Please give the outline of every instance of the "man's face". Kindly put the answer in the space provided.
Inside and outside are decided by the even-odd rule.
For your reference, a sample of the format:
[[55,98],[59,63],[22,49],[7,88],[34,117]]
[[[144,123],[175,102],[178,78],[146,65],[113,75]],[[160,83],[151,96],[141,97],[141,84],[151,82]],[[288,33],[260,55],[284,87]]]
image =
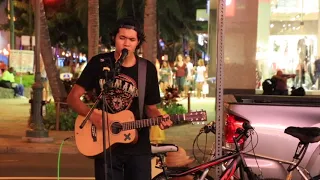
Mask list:
[[133,53],[135,50],[139,42],[138,38],[137,33],[135,30],[131,29],[124,28],[120,28],[118,33],[117,34],[115,38],[115,43],[116,51],[120,53],[124,48],[128,49],[130,53]]

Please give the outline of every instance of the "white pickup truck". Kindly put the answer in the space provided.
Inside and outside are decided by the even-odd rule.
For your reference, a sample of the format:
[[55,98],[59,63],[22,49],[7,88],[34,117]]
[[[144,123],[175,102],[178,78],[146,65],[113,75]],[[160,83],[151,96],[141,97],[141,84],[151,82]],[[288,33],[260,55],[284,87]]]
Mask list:
[[[257,133],[251,137],[254,146],[257,142],[254,153],[288,161],[292,161],[293,156],[295,153],[299,140],[283,132],[288,126],[305,127],[320,127],[320,97],[312,96],[308,97],[276,96],[254,95],[234,95],[235,101],[231,102],[227,102],[225,111],[226,123],[225,139],[227,145],[232,143],[232,132],[240,125],[242,120],[248,120],[255,129]],[[255,173],[259,174],[259,168],[261,168],[264,178],[269,178],[286,179],[287,172],[286,171],[287,165],[273,160],[269,160],[262,158],[247,157],[246,160],[248,166],[252,167]],[[316,176],[320,174],[320,143],[310,143],[307,151],[300,165],[308,170],[312,176]],[[293,180],[302,179],[300,175],[295,171],[293,174]],[[248,150],[252,149],[251,145],[248,146],[244,144]],[[249,138],[246,143],[250,142]]]

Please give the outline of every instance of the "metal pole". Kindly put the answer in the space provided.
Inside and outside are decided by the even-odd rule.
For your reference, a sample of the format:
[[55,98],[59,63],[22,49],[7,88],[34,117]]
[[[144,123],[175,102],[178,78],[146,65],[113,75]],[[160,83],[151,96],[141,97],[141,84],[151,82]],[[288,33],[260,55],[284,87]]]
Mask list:
[[14,33],[15,28],[14,21],[14,0],[10,0],[9,4],[10,2],[10,49],[15,49],[15,31]]
[[[217,23],[218,21],[217,32],[217,62],[216,73],[217,71],[216,80],[216,88],[217,86],[216,93],[216,135],[215,142],[216,146],[215,151],[216,158],[218,158],[222,156],[222,150],[224,122],[223,115],[224,111],[223,98],[223,83],[224,77],[223,79],[224,59],[224,24],[225,4],[225,0],[219,0],[218,7],[218,16]],[[221,166],[216,166],[215,171],[215,179],[220,179],[220,177],[222,173],[222,166],[220,165]]]
[[188,92],[187,101],[188,99],[188,113],[192,112],[191,111],[191,105],[190,92]]
[[31,116],[32,124],[31,122],[30,127],[31,128],[26,131],[26,138],[27,136],[29,142],[49,142],[53,140],[52,138],[48,138],[48,130],[46,130],[43,123],[42,110],[42,96],[43,86],[41,82],[40,67],[40,3],[42,3],[42,0],[36,0],[34,1],[35,9],[35,49],[34,53],[35,67],[35,82],[32,87],[33,91],[33,96],[31,100],[31,112],[32,118]]
[[29,37],[30,35],[29,40],[29,44],[30,42],[29,46],[29,50],[30,50],[34,49],[32,47],[32,38],[33,34],[32,27],[32,0],[29,0],[28,12],[29,28]]

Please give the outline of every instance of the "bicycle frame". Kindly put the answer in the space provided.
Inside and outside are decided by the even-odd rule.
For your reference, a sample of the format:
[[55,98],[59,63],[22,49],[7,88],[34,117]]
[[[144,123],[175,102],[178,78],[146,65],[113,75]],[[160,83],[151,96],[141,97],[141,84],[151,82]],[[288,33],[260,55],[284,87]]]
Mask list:
[[238,152],[229,154],[226,155],[221,157],[207,162],[194,167],[190,168],[185,171],[178,173],[173,173],[169,171],[167,171],[167,175],[170,177],[180,177],[188,175],[193,174],[202,170],[204,170],[223,163],[224,162],[232,161],[227,168],[223,173],[220,179],[222,180],[226,180],[233,176],[238,167],[242,167],[243,160],[242,162],[242,160],[243,152]]
[[[243,123],[243,129],[239,129],[238,132],[239,135],[237,137],[233,137],[233,140],[235,144],[236,148],[237,149],[217,159],[213,159],[207,162],[180,172],[170,172],[170,168],[168,171],[164,169],[164,173],[166,177],[180,177],[192,174],[194,174],[197,172],[201,172],[201,170],[205,170],[207,172],[209,168],[221,164],[225,162],[230,162],[227,167],[223,172],[220,178],[220,180],[228,180],[232,177],[233,177],[235,173],[238,168],[240,169],[240,175],[241,179],[245,179],[244,172],[245,171],[247,175],[247,177],[251,180],[255,179],[255,174],[250,170],[252,169],[248,168],[244,159],[244,153],[240,148],[238,144],[239,140],[244,136],[248,137],[248,130],[253,129],[249,123],[248,121],[247,123]],[[203,178],[203,173],[201,177],[202,180]]]
[[[290,165],[296,165],[296,162],[292,161],[289,161],[281,159],[271,157],[258,154],[254,154],[249,152],[242,152],[243,155],[251,157],[259,158],[269,160],[275,161],[283,164]],[[308,180],[312,177],[308,171],[305,168],[298,166],[297,165],[296,169],[303,179]],[[293,171],[289,172],[287,172],[287,175],[286,180],[290,180],[292,179],[291,175],[292,176]],[[235,152],[235,150],[225,147],[223,147],[223,151],[224,150],[232,152]]]

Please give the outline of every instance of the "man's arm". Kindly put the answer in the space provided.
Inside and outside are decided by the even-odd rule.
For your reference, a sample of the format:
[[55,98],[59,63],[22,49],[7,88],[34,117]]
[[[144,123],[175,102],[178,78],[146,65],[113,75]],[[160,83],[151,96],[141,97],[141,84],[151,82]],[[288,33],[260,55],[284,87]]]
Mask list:
[[[84,103],[80,100],[80,97],[85,93],[85,89],[82,87],[76,84],[75,84],[68,96],[67,98],[67,102],[70,107],[81,116],[86,116],[86,115],[90,110],[90,108]],[[101,115],[97,114],[98,113],[93,112],[90,117],[90,121],[95,125],[98,127],[102,127]]]
[[272,77],[282,81],[286,81],[288,78],[284,76],[273,75],[275,76]]
[[[160,112],[156,106],[157,105],[147,105],[145,106],[146,114],[147,116],[151,118],[151,117],[155,117],[162,116],[161,112]],[[167,119],[169,120],[163,121],[162,121],[160,125],[159,125],[162,130],[170,127],[171,125],[172,127],[172,121],[169,119],[169,115],[163,115],[163,119]]]

